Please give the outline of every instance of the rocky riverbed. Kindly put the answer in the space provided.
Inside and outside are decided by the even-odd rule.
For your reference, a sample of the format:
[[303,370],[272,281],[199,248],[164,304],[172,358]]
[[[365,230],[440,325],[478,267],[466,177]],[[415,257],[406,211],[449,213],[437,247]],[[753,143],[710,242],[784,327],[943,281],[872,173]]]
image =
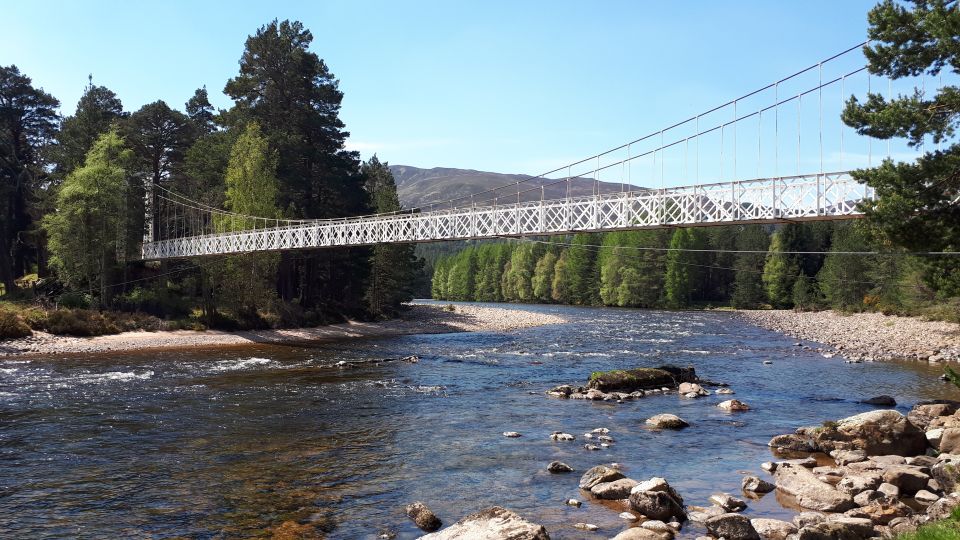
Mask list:
[[831,345],[840,355],[852,360],[914,359],[933,362],[946,361],[960,361],[960,324],[937,321],[927,321],[913,317],[888,316],[878,313],[865,313],[845,314],[831,311],[819,312],[797,312],[789,310],[746,310],[737,312],[740,317],[756,325],[801,339]]
[[150,332],[142,331],[92,337],[76,337],[37,332],[26,338],[0,341],[0,356],[49,355],[119,351],[234,346],[253,344],[303,344],[338,341],[355,338],[397,336],[401,335],[491,331],[499,332],[566,322],[561,316],[523,310],[471,305],[442,306],[435,304],[415,304],[398,319],[379,322],[352,322],[312,328],[263,330],[230,332],[222,331],[164,331]]

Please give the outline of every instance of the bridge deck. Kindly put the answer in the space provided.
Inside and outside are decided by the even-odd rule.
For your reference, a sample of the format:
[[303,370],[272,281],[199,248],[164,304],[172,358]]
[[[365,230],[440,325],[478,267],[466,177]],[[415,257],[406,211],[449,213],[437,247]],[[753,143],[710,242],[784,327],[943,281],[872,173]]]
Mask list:
[[238,253],[308,249],[326,247],[547,235],[582,232],[751,223],[767,223],[852,218],[859,217],[858,203],[872,198],[872,191],[845,172],[839,172],[662,189],[644,189],[619,193],[502,205],[465,207],[427,212],[299,222],[277,227],[178,237],[144,243],[142,255],[144,260],[207,256]]

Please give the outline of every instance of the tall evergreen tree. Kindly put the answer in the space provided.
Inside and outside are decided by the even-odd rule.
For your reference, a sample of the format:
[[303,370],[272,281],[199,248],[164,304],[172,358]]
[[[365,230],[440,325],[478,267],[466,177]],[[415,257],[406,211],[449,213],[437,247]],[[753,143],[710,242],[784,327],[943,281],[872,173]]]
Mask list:
[[57,146],[54,153],[54,160],[57,171],[62,176],[83,164],[87,154],[97,139],[110,128],[114,122],[126,116],[121,101],[114,92],[105,87],[94,85],[91,77],[77,105],[74,115],[64,119],[57,137]]
[[[416,275],[422,271],[423,261],[415,256],[413,244],[378,244],[372,248],[370,280],[365,295],[365,300],[371,313],[376,316],[392,316],[396,314],[403,303],[413,299],[413,290],[416,280]],[[399,211],[401,207],[397,193],[396,183],[387,163],[382,163],[375,155],[362,165],[362,172],[366,179],[366,188],[370,195],[372,209],[378,213],[387,213]]]
[[558,258],[556,254],[552,250],[547,252],[537,261],[531,283],[535,300],[541,302],[552,302],[552,284],[554,279],[556,262]]
[[187,115],[193,124],[194,129],[199,133],[211,133],[216,129],[215,118],[215,110],[209,100],[207,89],[203,86],[195,91],[194,95],[185,103],[185,110]]
[[752,251],[761,253],[739,253],[735,256],[733,289],[731,300],[733,307],[743,309],[754,309],[759,307],[765,302],[766,298],[762,276],[766,254],[770,242],[769,237],[765,230],[759,225],[747,225],[739,228],[735,248],[740,251]]
[[[42,185],[48,179],[42,150],[51,143],[56,132],[58,117],[56,110],[60,103],[41,89],[34,88],[30,78],[22,74],[15,65],[0,67],[0,209],[0,280],[6,292],[13,292],[15,278],[25,273],[29,256],[24,233],[33,229],[35,220],[41,217],[30,211],[31,202],[41,195]],[[38,253],[36,261],[42,267],[42,256]],[[39,248],[39,243],[34,239],[33,246]]]
[[675,230],[670,242],[670,250],[667,255],[666,262],[665,293],[667,305],[673,308],[679,308],[688,307],[693,300],[699,300],[703,298],[702,292],[704,284],[705,267],[702,253],[694,250],[701,250],[705,248],[705,234],[698,228],[681,228]]
[[793,257],[783,252],[787,250],[783,236],[783,228],[773,234],[763,270],[762,279],[768,300],[776,308],[788,308],[792,306],[792,297],[794,285],[799,273],[799,269]]
[[568,255],[565,262],[566,266],[564,276],[568,281],[565,285],[568,292],[570,303],[578,305],[593,305],[599,302],[598,273],[596,265],[596,248],[592,247],[596,241],[594,236],[586,233],[576,233],[567,251]]
[[[309,49],[314,36],[299,22],[273,20],[247,39],[238,75],[227,82],[224,90],[235,102],[235,107],[224,116],[228,124],[244,123],[247,119],[256,119],[278,154],[277,176],[279,181],[278,203],[285,216],[291,218],[330,218],[366,214],[369,208],[357,153],[345,149],[344,144],[348,135],[339,116],[343,95],[334,76],[323,61]],[[361,310],[370,253],[367,248],[349,248],[294,255],[285,253],[281,262],[278,286],[283,300],[297,300],[301,306],[346,311]]]
[[[953,143],[942,150],[929,151],[914,163],[898,163],[888,160],[875,168],[855,171],[852,176],[875,189],[875,199],[861,204],[867,219],[895,245],[911,250],[934,251],[957,251],[960,247],[960,206],[955,203],[960,191],[960,144]],[[957,45],[960,11],[955,0],[914,0],[908,4],[885,0],[868,13],[870,43],[864,47],[870,73],[896,79],[913,76],[937,76],[946,70],[956,74],[960,73],[960,49]],[[860,133],[879,138],[905,137],[913,147],[920,147],[925,140],[937,143],[951,140],[960,121],[960,87],[948,83],[935,92],[925,92],[916,88],[914,93],[887,99],[880,93],[870,94],[863,104],[852,96],[843,111],[842,120]],[[960,294],[960,267],[953,258],[927,258],[923,262],[927,284],[937,290],[941,298]]]

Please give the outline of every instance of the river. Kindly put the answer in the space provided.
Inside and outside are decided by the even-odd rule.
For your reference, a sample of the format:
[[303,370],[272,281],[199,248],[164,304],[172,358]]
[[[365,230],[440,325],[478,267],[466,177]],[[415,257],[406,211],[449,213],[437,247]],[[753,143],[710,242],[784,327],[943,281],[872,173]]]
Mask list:
[[[7,538],[226,538],[264,536],[284,521],[310,522],[327,539],[365,539],[390,530],[403,540],[421,534],[402,512],[406,503],[422,499],[448,524],[479,509],[499,504],[547,527],[552,538],[608,538],[627,526],[613,504],[603,505],[576,489],[580,474],[591,466],[618,461],[631,479],[665,476],[689,504],[705,505],[712,492],[738,493],[743,473],[761,474],[758,464],[772,458],[766,443],[773,435],[871,409],[857,400],[879,394],[895,395],[903,412],[919,399],[960,397],[954,388],[937,380],[941,368],[918,362],[848,364],[793,345],[796,340],[746,324],[724,312],[674,312],[546,306],[514,306],[564,315],[570,323],[511,332],[423,335],[349,341],[307,348],[276,346],[114,354],[64,358],[0,359],[0,536]],[[591,371],[666,364],[694,365],[701,377],[727,382],[753,411],[729,414],[714,407],[725,395],[692,400],[656,395],[624,404],[551,399],[543,393],[553,385],[585,382]],[[693,425],[686,430],[655,432],[644,427],[645,418],[663,412],[677,413]],[[751,504],[746,514],[786,518],[796,512],[781,507],[773,494]],[[582,433],[605,426],[617,442],[602,451],[584,450]],[[394,362],[343,368],[336,363],[419,355],[420,363]],[[544,468],[552,460],[563,460],[579,472],[551,476]],[[557,429],[577,435],[576,442],[552,442],[548,435]],[[599,533],[586,533],[571,526],[578,521],[600,525]],[[690,523],[681,535],[690,538],[703,531]],[[563,504],[570,497],[585,501],[580,509]],[[503,431],[521,431],[521,438],[505,439]]]

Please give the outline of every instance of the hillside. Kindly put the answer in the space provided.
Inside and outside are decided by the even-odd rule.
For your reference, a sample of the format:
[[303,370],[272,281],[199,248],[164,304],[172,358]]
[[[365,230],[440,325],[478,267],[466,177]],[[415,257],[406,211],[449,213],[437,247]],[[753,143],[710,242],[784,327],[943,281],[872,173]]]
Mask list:
[[[430,204],[479,193],[501,186],[532,178],[528,175],[495,173],[465,169],[447,168],[439,167],[427,169],[404,165],[390,165],[396,181],[400,200],[405,208],[423,207]],[[565,182],[549,185],[557,179],[537,179],[522,183],[521,188],[530,191],[521,195],[521,201],[539,200],[541,195],[539,187],[544,184],[544,195],[548,200],[567,196]],[[576,178],[571,181],[571,196],[588,195],[594,193],[595,183],[591,178]],[[502,203],[516,202],[517,186],[501,189],[497,194]],[[621,191],[620,183],[599,182],[600,193],[609,193]],[[492,193],[487,193],[477,198],[477,203],[492,203]]]

